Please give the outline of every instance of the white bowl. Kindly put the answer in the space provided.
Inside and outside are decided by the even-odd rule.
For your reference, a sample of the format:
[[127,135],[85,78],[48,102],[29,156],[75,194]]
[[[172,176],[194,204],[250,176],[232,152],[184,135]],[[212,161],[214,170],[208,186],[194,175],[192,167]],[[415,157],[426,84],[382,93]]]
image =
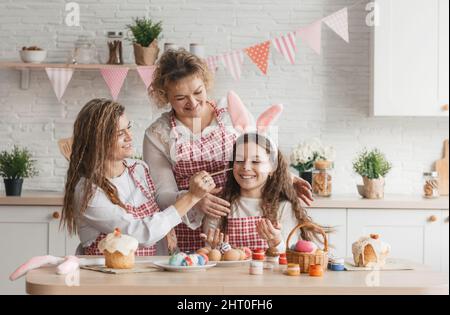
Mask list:
[[47,53],[47,51],[45,50],[39,50],[41,51],[35,50],[21,50],[20,52],[20,56],[23,62],[26,63],[40,63],[44,61],[46,57]]

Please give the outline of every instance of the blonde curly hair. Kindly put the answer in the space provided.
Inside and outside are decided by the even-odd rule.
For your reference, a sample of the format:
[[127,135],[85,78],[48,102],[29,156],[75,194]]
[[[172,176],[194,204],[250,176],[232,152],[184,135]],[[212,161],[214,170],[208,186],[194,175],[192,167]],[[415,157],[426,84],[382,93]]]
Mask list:
[[206,90],[209,91],[213,85],[213,78],[205,62],[195,55],[182,48],[175,50],[168,50],[163,54],[157,64],[153,77],[153,81],[148,90],[149,97],[155,102],[157,106],[161,108],[166,106],[169,102],[167,95],[168,86],[190,76],[196,76],[204,82]]

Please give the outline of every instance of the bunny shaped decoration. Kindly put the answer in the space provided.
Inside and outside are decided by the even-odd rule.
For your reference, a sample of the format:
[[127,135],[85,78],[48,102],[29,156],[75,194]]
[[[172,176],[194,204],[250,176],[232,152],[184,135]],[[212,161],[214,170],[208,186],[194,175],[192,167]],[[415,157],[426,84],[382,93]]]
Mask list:
[[276,104],[271,106],[262,113],[258,118],[255,125],[253,116],[249,113],[247,109],[238,95],[234,92],[230,91],[227,96],[228,100],[228,112],[231,118],[234,127],[238,132],[243,133],[256,132],[261,134],[265,134],[269,133],[269,129],[277,120],[281,114],[283,110],[283,104]]

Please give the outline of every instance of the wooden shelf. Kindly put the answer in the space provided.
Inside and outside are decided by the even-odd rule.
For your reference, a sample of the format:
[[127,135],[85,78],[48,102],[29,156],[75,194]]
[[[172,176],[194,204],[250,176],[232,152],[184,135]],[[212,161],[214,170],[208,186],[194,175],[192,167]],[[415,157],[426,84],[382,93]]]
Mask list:
[[112,65],[106,64],[76,64],[54,63],[42,63],[38,64],[28,63],[13,61],[0,61],[0,68],[28,69],[34,69],[57,68],[67,68],[87,70],[96,70],[121,67],[133,70],[137,68],[136,64]]
[[30,70],[43,70],[46,68],[67,68],[81,70],[96,70],[118,68],[127,68],[131,70],[136,70],[138,66],[135,64],[111,65],[107,64],[77,64],[55,63],[41,63],[37,64],[31,63],[26,63],[19,61],[0,61],[0,69],[14,69],[20,71],[20,85],[21,89],[26,90],[29,88],[30,76]]

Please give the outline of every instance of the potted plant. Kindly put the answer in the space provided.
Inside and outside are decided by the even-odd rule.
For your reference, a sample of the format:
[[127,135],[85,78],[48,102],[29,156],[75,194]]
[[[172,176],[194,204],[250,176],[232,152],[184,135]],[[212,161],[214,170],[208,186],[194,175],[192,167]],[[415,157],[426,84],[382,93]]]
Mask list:
[[132,33],[128,38],[133,44],[135,58],[136,65],[154,65],[154,64],[158,57],[159,51],[158,44],[157,40],[160,35],[162,31],[162,21],[155,23],[150,19],[144,17],[142,18],[134,18],[133,24],[127,25],[127,29]]
[[35,160],[32,159],[30,152],[26,149],[21,149],[14,145],[12,152],[4,151],[0,152],[0,175],[4,180],[6,195],[9,196],[20,196],[21,194],[23,179],[28,177],[32,177],[38,174],[37,170],[35,168]]
[[299,172],[299,176],[307,181],[312,185],[312,170],[316,161],[321,160],[328,161],[332,162],[335,157],[335,151],[333,147],[329,146],[324,146],[319,139],[313,139],[312,140],[306,141],[296,146],[293,150],[290,158],[291,162],[291,166],[295,168]]
[[384,188],[385,182],[384,178],[389,171],[391,170],[392,166],[386,159],[383,153],[376,149],[369,151],[365,148],[353,163],[353,168],[355,172],[362,176],[364,185],[360,191],[364,198],[373,199],[380,199],[384,197]]

